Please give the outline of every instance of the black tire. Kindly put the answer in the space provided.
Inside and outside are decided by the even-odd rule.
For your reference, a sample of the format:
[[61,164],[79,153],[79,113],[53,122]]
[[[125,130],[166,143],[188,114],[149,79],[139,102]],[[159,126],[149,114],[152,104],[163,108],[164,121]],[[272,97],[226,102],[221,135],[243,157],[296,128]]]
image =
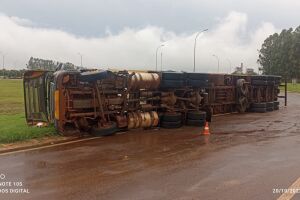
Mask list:
[[267,81],[268,77],[267,79],[267,76],[259,75],[255,76],[251,76],[251,80],[253,81],[254,80],[258,80]]
[[111,124],[105,127],[93,127],[91,130],[91,134],[94,136],[107,136],[112,135],[118,131],[116,130],[118,130],[115,122],[111,122]]
[[164,88],[180,88],[184,86],[184,84],[185,86],[184,81],[180,80],[162,80],[161,87]]
[[205,119],[203,120],[196,120],[188,119],[186,123],[188,126],[194,126],[201,127],[205,126],[206,119],[205,121]]
[[280,104],[280,102],[278,101],[274,101],[274,107],[281,105]]
[[162,121],[161,123],[161,127],[164,128],[171,129],[180,128],[182,125],[181,121],[170,122],[166,121]]
[[187,85],[193,87],[208,87],[208,80],[188,80]]
[[280,85],[281,81],[281,77],[279,76],[274,76],[275,81],[275,85]]
[[187,118],[193,120],[205,120],[206,118],[206,112],[200,111],[192,111],[187,113]]
[[274,106],[274,110],[279,110],[279,106]]
[[266,103],[252,103],[252,108],[266,108],[267,107]]
[[162,80],[184,80],[185,76],[185,74],[180,72],[162,72]]
[[263,113],[267,112],[266,108],[252,108],[252,112]]
[[266,110],[268,112],[274,111],[274,107],[267,107]]
[[274,108],[274,102],[267,102],[266,105],[267,108]]
[[209,76],[208,74],[204,73],[187,73],[187,77],[188,79],[197,80],[207,81]]
[[173,112],[175,113],[164,113],[161,119],[162,121],[167,122],[176,122],[181,121],[182,117],[182,114],[180,113]]
[[263,80],[252,80],[252,85],[260,86],[264,86],[268,85],[268,82]]
[[275,81],[275,85],[278,86],[280,86],[281,82],[279,82]]
[[268,76],[267,77],[267,81],[271,81],[269,82],[275,81],[275,76],[270,75]]

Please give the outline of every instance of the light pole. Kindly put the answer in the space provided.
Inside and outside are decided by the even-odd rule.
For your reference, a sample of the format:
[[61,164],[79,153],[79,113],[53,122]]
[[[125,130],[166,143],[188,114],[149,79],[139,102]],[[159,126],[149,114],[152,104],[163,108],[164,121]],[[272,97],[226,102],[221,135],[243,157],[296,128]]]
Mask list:
[[161,50],[161,72],[162,70],[162,58],[163,52]]
[[162,44],[158,46],[156,50],[156,70],[157,72],[158,61],[157,56],[158,58],[157,53],[158,55],[158,50],[164,46],[164,44]]
[[216,58],[218,62],[218,74],[219,72],[219,61],[220,61],[218,56],[214,54],[212,56]]
[[230,60],[230,59],[227,58],[227,60],[229,64],[229,73],[231,73],[232,68],[232,64]]
[[206,30],[203,30],[197,33],[195,38],[194,45],[194,67],[193,72],[195,72],[196,58],[195,59],[196,55],[196,44],[198,36],[202,33],[206,31],[208,31],[208,29],[204,29]]
[[4,80],[5,72],[4,73],[5,66],[5,55],[7,55],[7,54],[0,52],[1,55],[2,53],[2,58],[3,72],[3,78]]
[[82,62],[83,56],[79,51],[78,55],[80,56],[81,62],[81,69],[83,66]]

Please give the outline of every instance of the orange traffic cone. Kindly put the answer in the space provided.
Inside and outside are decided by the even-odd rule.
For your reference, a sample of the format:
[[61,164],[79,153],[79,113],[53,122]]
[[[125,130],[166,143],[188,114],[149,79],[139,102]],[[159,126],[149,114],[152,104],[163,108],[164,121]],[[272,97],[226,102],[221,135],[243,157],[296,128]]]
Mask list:
[[209,126],[208,122],[206,122],[203,133],[203,135],[210,135]]

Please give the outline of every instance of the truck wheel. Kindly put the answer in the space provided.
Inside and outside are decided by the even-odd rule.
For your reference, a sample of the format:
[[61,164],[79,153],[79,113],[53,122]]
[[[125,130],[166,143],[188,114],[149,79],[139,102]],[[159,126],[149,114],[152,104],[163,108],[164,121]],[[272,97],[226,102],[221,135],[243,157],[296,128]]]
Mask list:
[[187,118],[193,120],[205,120],[206,118],[206,112],[200,111],[192,111],[187,113]]
[[162,121],[161,123],[161,127],[164,128],[171,129],[180,128],[182,125],[181,121],[170,122],[166,121]]
[[176,122],[181,121],[182,117],[182,114],[180,113],[172,112],[174,113],[169,112],[168,113],[164,113],[161,119],[162,121],[167,122]]
[[261,80],[266,81],[267,80],[267,76],[262,75],[258,75],[256,76],[252,76],[251,78],[252,82],[254,80]]
[[252,80],[252,85],[263,86],[269,85],[268,84],[268,82],[267,81],[259,80]]
[[267,102],[266,105],[267,108],[273,108],[274,106],[274,102]]
[[115,122],[110,122],[110,123],[102,127],[93,127],[91,130],[91,134],[94,136],[107,136],[112,135],[117,132],[117,127]]
[[204,120],[206,119],[199,120],[195,120],[189,119],[187,120],[187,124],[188,126],[192,126],[203,127],[204,126],[206,121]]
[[184,73],[176,72],[163,72],[162,75],[162,80],[184,80],[185,76],[185,75]]
[[185,86],[184,81],[180,80],[162,80],[161,87],[164,88],[180,88],[184,86],[184,84]]
[[208,79],[208,77],[209,75],[205,73],[187,73],[187,78],[194,80],[198,80],[207,81]]
[[259,113],[263,113],[267,112],[266,108],[261,108],[255,107],[257,108],[252,108],[252,111],[255,112]]
[[202,80],[188,80],[188,86],[195,87],[208,87],[208,81]]
[[266,108],[266,106],[267,108],[266,103],[253,103],[252,106],[252,108]]
[[280,104],[280,102],[278,101],[274,101],[274,107],[277,106],[281,105]]

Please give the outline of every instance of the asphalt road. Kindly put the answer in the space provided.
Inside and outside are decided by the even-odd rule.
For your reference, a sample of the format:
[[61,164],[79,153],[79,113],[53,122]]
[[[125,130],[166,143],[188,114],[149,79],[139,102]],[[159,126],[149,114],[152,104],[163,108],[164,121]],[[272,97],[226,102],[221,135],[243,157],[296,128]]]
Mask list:
[[[208,136],[202,136],[200,128],[185,127],[174,130],[152,130],[144,131],[138,130],[89,141],[50,148],[5,155],[0,155],[0,195],[0,199],[73,199],[129,199],[223,199],[233,200],[238,199],[276,199],[282,195],[278,193],[274,193],[275,189],[288,189],[300,176],[300,122],[300,95],[290,93],[288,108],[282,108],[278,111],[261,114],[252,113],[227,115],[214,118],[210,126],[212,134]],[[14,194],[2,194],[11,188],[25,189],[16,194],[16,189],[10,192]],[[1,186],[1,182],[11,182],[12,186]],[[300,194],[296,194],[293,198],[300,199]],[[16,186],[19,181],[23,186]]]

